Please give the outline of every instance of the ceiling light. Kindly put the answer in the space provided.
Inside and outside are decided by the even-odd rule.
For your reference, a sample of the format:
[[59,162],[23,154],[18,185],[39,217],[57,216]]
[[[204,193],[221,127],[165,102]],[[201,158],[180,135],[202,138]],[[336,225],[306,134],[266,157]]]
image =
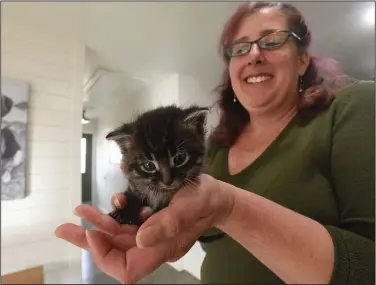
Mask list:
[[83,124],[87,124],[90,123],[90,119],[89,121],[85,116],[85,110],[83,110],[82,115],[81,123]]
[[374,25],[375,23],[375,6],[373,2],[372,5],[372,6],[366,10],[365,15],[365,22],[369,25]]
[[90,123],[90,121],[82,118],[81,121],[82,124],[86,124]]

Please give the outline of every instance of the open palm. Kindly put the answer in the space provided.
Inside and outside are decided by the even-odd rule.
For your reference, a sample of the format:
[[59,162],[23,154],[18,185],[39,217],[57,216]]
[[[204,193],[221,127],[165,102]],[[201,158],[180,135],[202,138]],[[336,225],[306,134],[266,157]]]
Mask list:
[[[231,194],[215,179],[208,175],[202,175],[200,179],[200,187],[195,188],[188,191],[182,190],[176,193],[169,206],[152,215],[149,208],[143,208],[140,214],[145,223],[139,228],[128,225],[121,225],[107,214],[103,214],[93,207],[88,205],[79,205],[75,211],[76,215],[86,220],[97,228],[97,230],[88,230],[83,227],[68,223],[60,225],[55,232],[57,236],[75,245],[91,252],[95,263],[105,273],[123,283],[134,283],[152,272],[165,262],[173,262],[184,256],[202,234],[208,229],[218,224],[226,218],[231,211],[232,203]],[[120,208],[126,206],[125,194],[116,194],[112,202],[113,207]]]
[[88,205],[79,205],[75,211],[76,215],[86,220],[97,228],[97,230],[87,230],[84,226],[79,226],[69,223],[62,224],[55,231],[56,236],[69,242],[90,252],[96,264],[103,272],[124,284],[130,284],[135,282],[152,272],[170,258],[168,249],[166,251],[166,245],[162,244],[154,247],[140,248],[136,247],[136,238],[137,228],[133,226],[123,225],[122,226],[110,217],[101,213],[93,207]]

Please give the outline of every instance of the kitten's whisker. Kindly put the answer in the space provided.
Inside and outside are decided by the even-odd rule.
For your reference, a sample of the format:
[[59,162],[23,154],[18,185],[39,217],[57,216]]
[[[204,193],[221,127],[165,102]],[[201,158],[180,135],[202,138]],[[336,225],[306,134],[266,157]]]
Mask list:
[[198,186],[197,188],[198,184],[193,181],[193,180],[188,177],[184,179],[185,182],[187,186],[187,191],[193,191],[197,190]]
[[185,190],[187,191],[191,191],[192,189],[192,184],[187,180],[185,180]]

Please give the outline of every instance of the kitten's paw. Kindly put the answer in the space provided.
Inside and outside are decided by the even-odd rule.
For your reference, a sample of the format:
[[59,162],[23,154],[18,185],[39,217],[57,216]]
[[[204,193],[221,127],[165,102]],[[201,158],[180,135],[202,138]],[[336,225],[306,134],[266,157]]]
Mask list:
[[118,222],[118,223],[123,224],[133,225],[140,226],[141,224],[141,219],[139,215],[139,213],[133,213],[128,209],[124,208],[122,209],[118,209],[114,210],[108,214],[110,216]]

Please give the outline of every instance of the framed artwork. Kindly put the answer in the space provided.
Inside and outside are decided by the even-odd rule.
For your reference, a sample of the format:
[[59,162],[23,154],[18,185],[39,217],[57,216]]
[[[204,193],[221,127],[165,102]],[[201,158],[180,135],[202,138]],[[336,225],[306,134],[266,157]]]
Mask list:
[[26,195],[26,180],[27,172],[26,168],[27,148],[28,115],[29,101],[29,85],[25,82],[4,77],[1,77],[1,134],[0,138],[1,144],[1,161],[0,165],[1,183],[1,200],[11,200],[24,198]]

